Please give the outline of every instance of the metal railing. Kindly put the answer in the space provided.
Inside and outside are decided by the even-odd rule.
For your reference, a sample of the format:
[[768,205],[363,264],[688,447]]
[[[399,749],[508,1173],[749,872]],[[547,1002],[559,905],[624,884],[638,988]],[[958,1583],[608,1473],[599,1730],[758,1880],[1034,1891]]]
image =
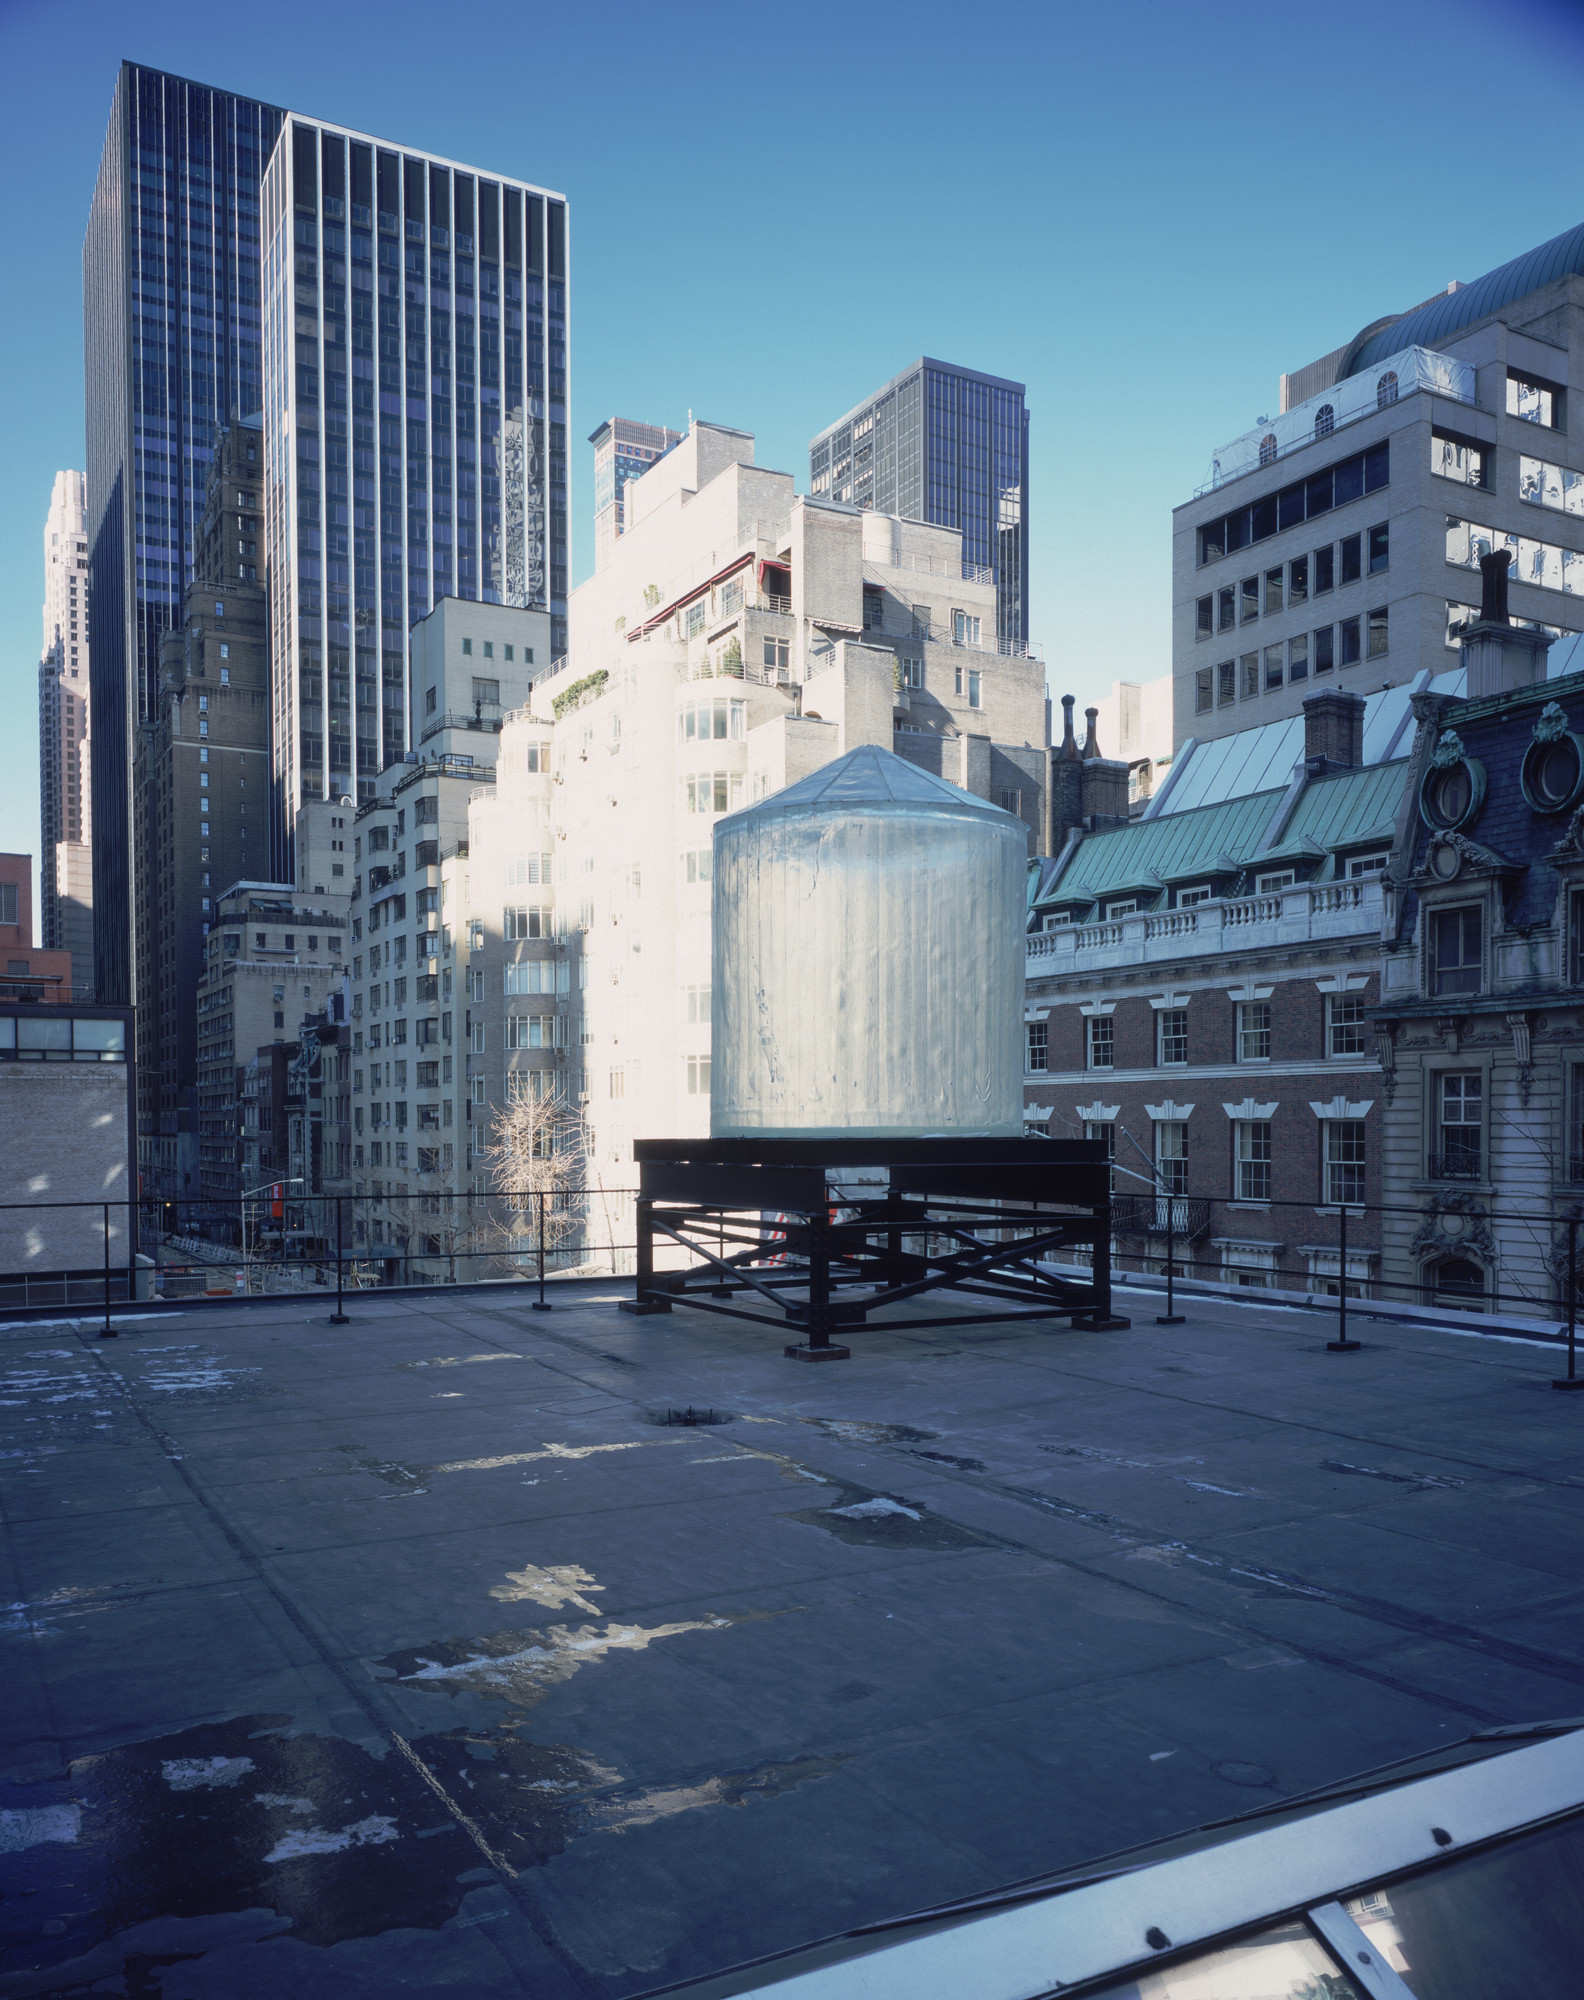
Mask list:
[[1459,1149],[1453,1152],[1428,1155],[1426,1161],[1426,1180],[1478,1181],[1482,1180],[1482,1157],[1478,1149],[1468,1150]]

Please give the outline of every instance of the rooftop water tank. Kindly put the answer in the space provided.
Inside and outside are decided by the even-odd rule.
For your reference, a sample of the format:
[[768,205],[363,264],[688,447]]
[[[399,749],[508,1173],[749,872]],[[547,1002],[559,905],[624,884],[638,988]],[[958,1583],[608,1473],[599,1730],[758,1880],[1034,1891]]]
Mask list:
[[1021,1134],[1026,834],[1023,821],[879,748],[865,745],[717,825],[714,834],[711,1126],[713,1136]]

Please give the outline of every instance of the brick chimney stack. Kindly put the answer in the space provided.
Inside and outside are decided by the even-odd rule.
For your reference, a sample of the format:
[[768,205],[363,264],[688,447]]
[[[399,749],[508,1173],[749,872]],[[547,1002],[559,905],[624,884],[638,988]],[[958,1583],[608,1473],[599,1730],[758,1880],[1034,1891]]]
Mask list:
[[1322,759],[1329,764],[1346,767],[1357,767],[1363,763],[1363,733],[1366,703],[1361,695],[1337,689],[1307,698],[1303,704],[1305,731],[1304,755],[1306,760]]

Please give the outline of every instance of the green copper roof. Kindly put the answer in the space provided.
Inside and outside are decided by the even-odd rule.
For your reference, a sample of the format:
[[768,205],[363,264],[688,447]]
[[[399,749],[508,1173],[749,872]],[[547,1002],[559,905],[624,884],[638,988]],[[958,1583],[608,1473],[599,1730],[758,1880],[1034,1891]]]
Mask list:
[[1042,899],[1048,902],[1098,896],[1143,885],[1150,876],[1184,881],[1196,873],[1211,874],[1223,853],[1240,864],[1251,857],[1283,792],[1267,791],[1086,837],[1056,888]]
[[1389,764],[1372,766],[1333,775],[1306,787],[1284,835],[1284,844],[1307,839],[1328,850],[1377,838],[1388,840],[1392,837],[1407,766],[1405,758]]

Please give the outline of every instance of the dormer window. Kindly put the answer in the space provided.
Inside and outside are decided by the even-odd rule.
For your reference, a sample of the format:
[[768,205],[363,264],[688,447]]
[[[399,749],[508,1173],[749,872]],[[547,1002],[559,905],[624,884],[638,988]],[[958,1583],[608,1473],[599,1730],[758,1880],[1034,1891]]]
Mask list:
[[1211,899],[1213,892],[1212,886],[1207,883],[1182,887],[1177,891],[1176,900],[1178,908],[1188,908]]
[[1345,877],[1350,880],[1366,879],[1383,873],[1389,860],[1389,850],[1383,849],[1367,854],[1348,857],[1345,866]]
[[1481,985],[1482,911],[1476,906],[1466,906],[1454,909],[1433,911],[1430,915],[1430,988],[1434,996],[1479,993]]
[[1107,917],[1112,920],[1136,914],[1139,908],[1139,901],[1135,896],[1111,901],[1107,907]]
[[1296,879],[1295,869],[1290,868],[1262,874],[1257,879],[1257,891],[1261,894],[1275,894],[1293,886]]

